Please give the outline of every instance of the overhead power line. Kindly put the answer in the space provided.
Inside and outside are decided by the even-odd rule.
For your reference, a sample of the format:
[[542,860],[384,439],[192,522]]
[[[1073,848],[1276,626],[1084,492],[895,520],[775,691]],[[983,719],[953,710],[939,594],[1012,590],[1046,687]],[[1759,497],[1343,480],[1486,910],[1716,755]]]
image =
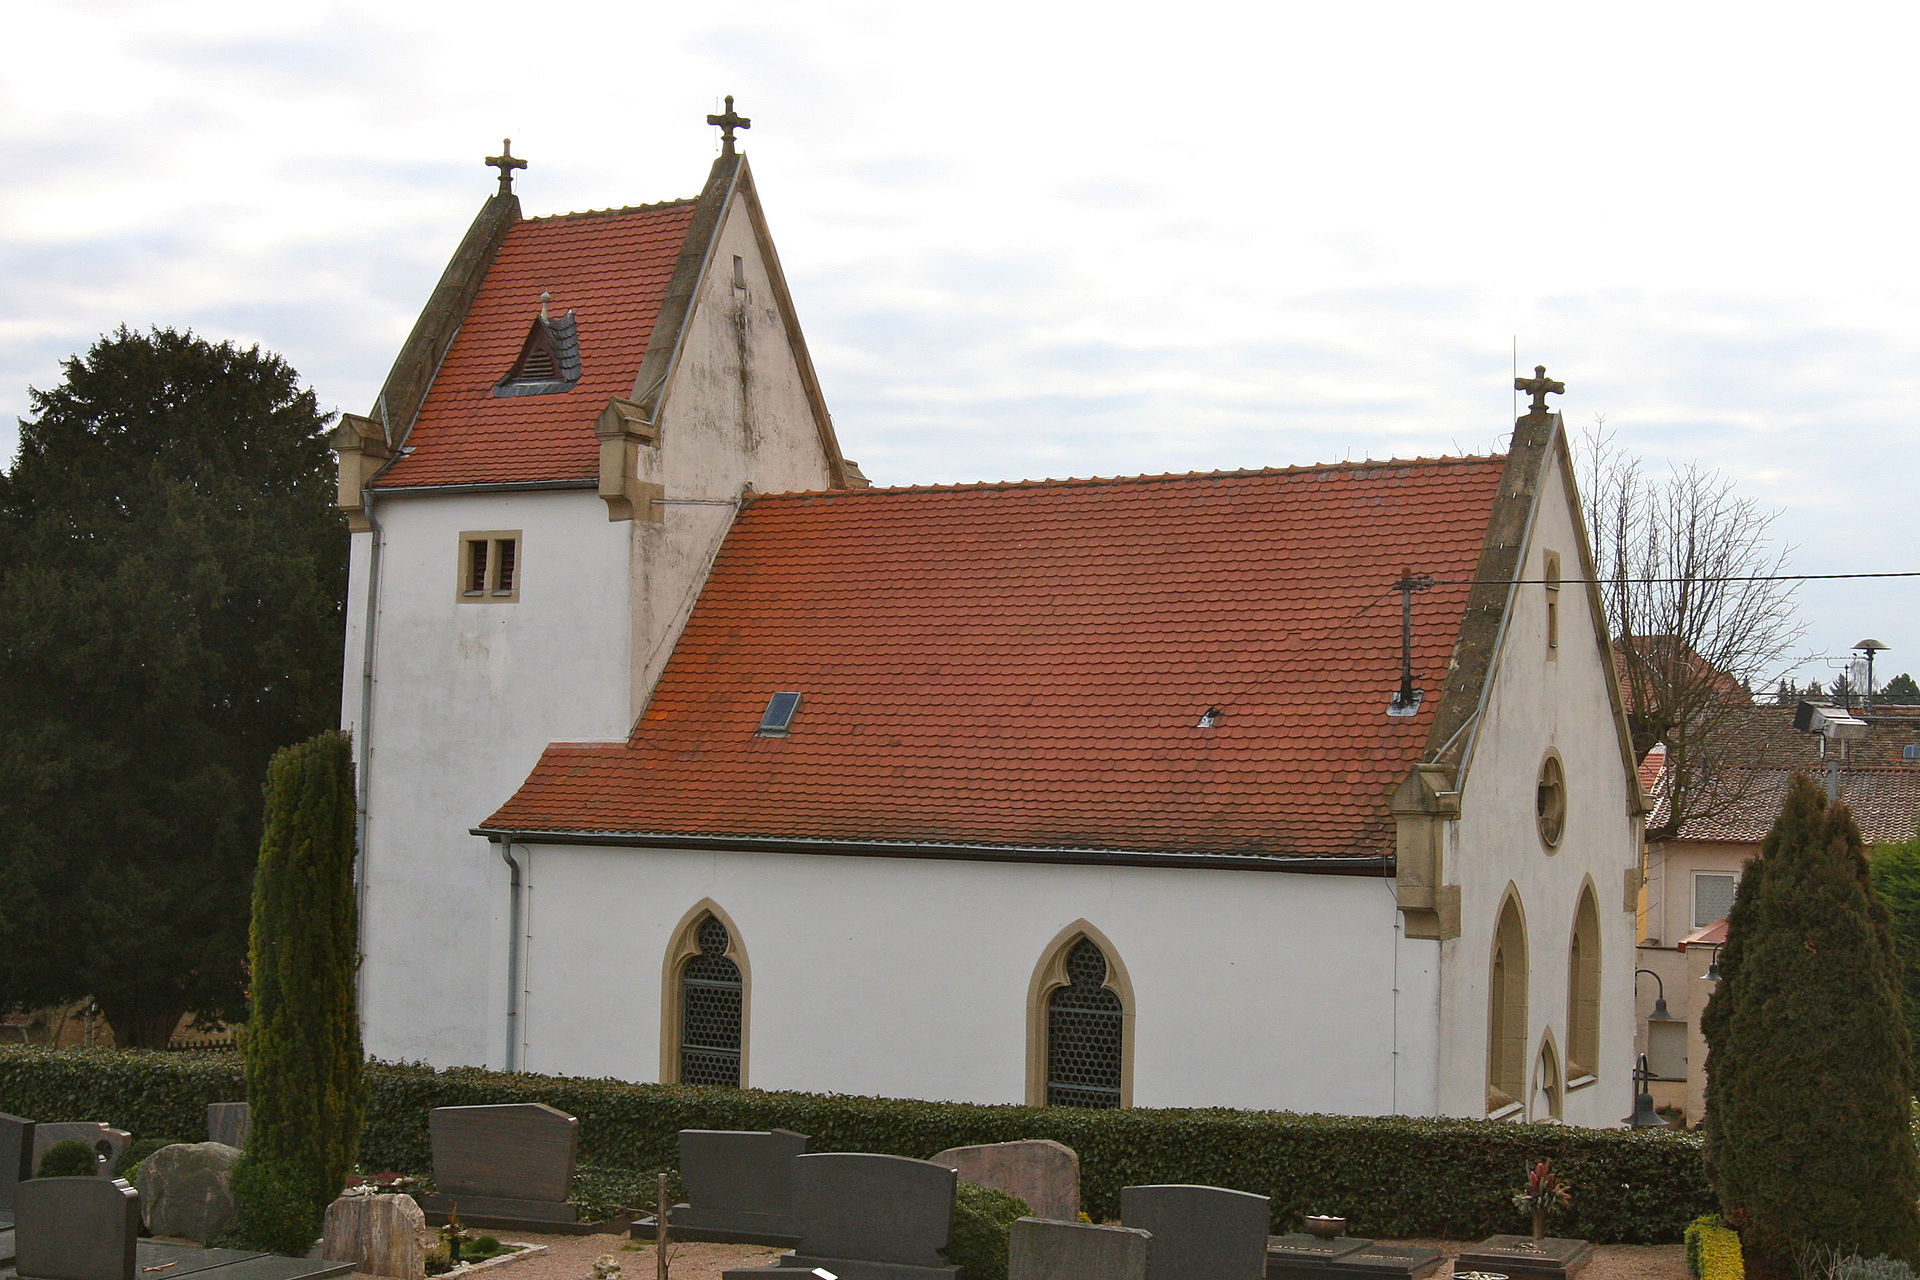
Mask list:
[[1700,583],[1785,582],[1861,579],[1920,578],[1920,571],[1886,572],[1721,576],[1635,577],[1601,578],[1435,580],[1433,585],[1453,586],[1458,585],[1621,585],[1625,584],[1642,585]]

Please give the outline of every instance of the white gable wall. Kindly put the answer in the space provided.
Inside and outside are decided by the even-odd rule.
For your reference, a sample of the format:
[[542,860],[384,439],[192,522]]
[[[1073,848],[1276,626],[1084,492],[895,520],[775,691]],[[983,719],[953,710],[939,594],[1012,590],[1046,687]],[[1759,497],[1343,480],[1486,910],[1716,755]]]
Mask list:
[[645,1080],[658,1079],[664,966],[676,925],[703,899],[711,899],[734,923],[749,969],[746,1084],[754,1087],[1003,1103],[1025,1100],[1028,989],[1036,968],[1063,929],[1084,918],[1114,946],[1134,988],[1134,1104],[1145,1106],[1225,1106],[1366,1114],[1431,1111],[1433,1050],[1431,946],[1405,944],[1396,964],[1397,915],[1391,882],[1372,878],[1226,870],[1072,866],[797,854],[540,845],[522,851],[530,867],[528,1070]]
[[[640,448],[639,478],[662,486],[667,503],[635,520],[614,522],[594,489],[375,494],[372,512],[381,540],[362,930],[362,1022],[367,1051],[379,1057],[500,1066],[507,1062],[509,871],[494,846],[467,833],[512,795],[550,741],[623,740],[658,676],[746,485],[766,491],[826,488],[831,480],[824,446],[745,200],[735,199],[725,217],[660,408],[659,444]],[[519,529],[521,593],[516,603],[470,603],[458,597],[459,533]],[[370,534],[353,537],[343,723],[360,732]],[[733,285],[738,253],[746,288]]]
[[[1576,518],[1565,493],[1563,450],[1553,447],[1543,462],[1534,520],[1519,577],[1541,579],[1544,550],[1559,551],[1564,585],[1558,593],[1560,645],[1548,656],[1545,588],[1527,583],[1516,590],[1461,786],[1461,814],[1449,853],[1450,877],[1461,885],[1461,935],[1442,944],[1440,1110],[1447,1115],[1486,1115],[1488,997],[1493,935],[1507,886],[1516,887],[1525,916],[1528,967],[1528,1080],[1544,1036],[1550,1032],[1565,1075],[1568,1049],[1568,958],[1574,914],[1583,882],[1593,884],[1601,937],[1601,985],[1598,1081],[1564,1093],[1564,1117],[1569,1123],[1609,1127],[1630,1112],[1633,1041],[1634,914],[1627,908],[1626,876],[1637,865],[1639,829],[1607,689],[1606,657],[1591,613]],[[1537,779],[1548,748],[1560,753],[1566,779],[1567,817],[1562,842],[1551,853],[1538,834],[1535,812]]]

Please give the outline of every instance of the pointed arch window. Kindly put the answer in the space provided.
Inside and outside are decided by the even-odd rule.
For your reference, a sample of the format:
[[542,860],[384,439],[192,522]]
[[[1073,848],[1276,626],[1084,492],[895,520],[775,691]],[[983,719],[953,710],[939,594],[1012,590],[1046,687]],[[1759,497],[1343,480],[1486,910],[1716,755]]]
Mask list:
[[669,1082],[736,1087],[744,1084],[748,979],[744,954],[730,921],[704,903],[684,920],[669,950],[663,1003],[661,1080]]
[[1601,946],[1597,907],[1591,883],[1583,886],[1576,908],[1569,948],[1568,976],[1569,1002],[1567,1025],[1567,1072],[1569,1087],[1597,1075],[1600,1015]]
[[1517,897],[1510,889],[1501,907],[1492,945],[1487,1032],[1487,1111],[1490,1116],[1503,1119],[1521,1114],[1526,1091],[1528,1014],[1527,997],[1528,965],[1525,931]]
[[1131,1105],[1132,1003],[1129,982],[1112,946],[1082,923],[1064,932],[1049,949],[1036,972],[1029,994],[1029,1065],[1028,1100],[1030,1104],[1105,1108]]
[[1534,1121],[1562,1119],[1563,1083],[1557,1052],[1550,1031],[1543,1036],[1535,1061],[1533,1094],[1528,1118]]

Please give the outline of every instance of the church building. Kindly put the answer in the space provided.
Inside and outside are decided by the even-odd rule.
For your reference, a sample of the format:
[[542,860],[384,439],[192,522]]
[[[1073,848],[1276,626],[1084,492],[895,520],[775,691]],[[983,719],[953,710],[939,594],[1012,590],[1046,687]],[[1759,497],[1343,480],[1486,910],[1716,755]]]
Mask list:
[[339,426],[340,502],[354,525],[345,716],[360,755],[364,1039],[375,1056],[571,1075],[1036,1105],[1232,1107],[1617,1123],[1632,1108],[1634,923],[1644,802],[1626,732],[1564,435],[1543,369],[1505,454],[1127,478],[878,488],[841,456],[728,102],[723,150],[696,200],[524,219],[509,147],[491,161],[502,174],[390,372],[374,412]]

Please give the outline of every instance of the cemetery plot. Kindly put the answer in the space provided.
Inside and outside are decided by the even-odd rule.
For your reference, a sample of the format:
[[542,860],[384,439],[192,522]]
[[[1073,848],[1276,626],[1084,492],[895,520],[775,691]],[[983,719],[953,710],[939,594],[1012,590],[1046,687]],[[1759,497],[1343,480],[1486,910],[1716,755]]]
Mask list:
[[1593,1246],[1586,1241],[1551,1237],[1536,1241],[1527,1235],[1495,1235],[1462,1250],[1454,1264],[1455,1272],[1476,1271],[1503,1273],[1517,1280],[1569,1280],[1592,1259]]
[[725,1270],[726,1280],[752,1280],[764,1276],[794,1275],[793,1268],[826,1270],[842,1280],[958,1280],[959,1268],[946,1262],[939,1252],[949,1244],[957,1178],[952,1168],[902,1157],[859,1153],[817,1153],[794,1157],[794,1205],[800,1228],[800,1246],[773,1266]]
[[574,1233],[603,1229],[601,1224],[581,1224],[568,1196],[574,1169],[578,1123],[575,1117],[543,1104],[505,1104],[435,1108],[428,1115],[436,1191],[419,1197],[430,1223],[444,1224],[456,1208],[462,1223],[519,1230]]
[[1120,1196],[1121,1224],[1150,1231],[1148,1280],[1264,1280],[1270,1210],[1270,1197],[1213,1187],[1186,1185],[1123,1186]]
[[[669,1237],[674,1239],[792,1246],[799,1243],[800,1231],[793,1207],[793,1161],[807,1151],[808,1136],[784,1130],[763,1131],[682,1130],[679,1134],[680,1174],[689,1201],[672,1207],[669,1214]],[[656,1233],[655,1219],[650,1216],[634,1221],[629,1232],[635,1239],[653,1239]]]
[[1016,1219],[1010,1230],[1008,1280],[1147,1280],[1151,1234],[1142,1229],[1027,1218]]
[[930,1158],[932,1162],[954,1168],[961,1180],[1005,1192],[1025,1202],[1036,1218],[1068,1223],[1077,1222],[1080,1211],[1078,1155],[1073,1149],[1052,1140],[1023,1140],[946,1149]]

